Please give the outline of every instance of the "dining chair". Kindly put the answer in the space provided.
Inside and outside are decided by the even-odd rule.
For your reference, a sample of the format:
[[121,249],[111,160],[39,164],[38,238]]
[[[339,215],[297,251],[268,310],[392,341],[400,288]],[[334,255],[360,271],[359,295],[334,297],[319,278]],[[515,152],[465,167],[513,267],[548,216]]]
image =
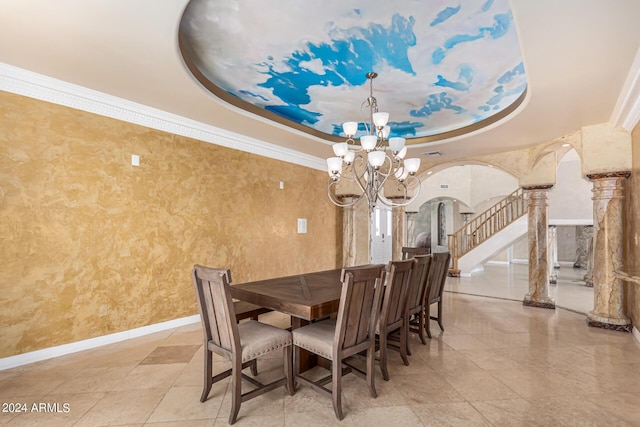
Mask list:
[[427,247],[402,247],[401,252],[402,250],[402,260],[410,259],[411,258],[420,255],[427,255],[431,253],[431,249]]
[[[383,287],[384,265],[363,267],[342,270],[342,289],[337,318],[320,321],[293,330],[294,358],[294,378],[318,391],[331,396],[335,415],[341,421],[344,417],[341,401],[342,390],[341,383],[342,375],[352,372],[366,377],[370,397],[377,397],[375,386],[375,328],[378,318]],[[299,357],[301,348],[332,361],[331,374],[317,381],[312,381],[300,375]],[[366,372],[362,371],[345,363],[345,359],[366,350]],[[332,383],[332,391],[323,386],[330,382]]]
[[[427,281],[432,260],[431,255],[416,255],[413,259],[411,278],[406,298],[405,321],[408,325],[406,329],[408,334],[412,332],[418,333],[420,339],[423,345],[426,345],[425,330],[425,322],[424,309],[425,293],[427,289]],[[410,341],[407,335],[407,354],[411,355]],[[415,328],[410,321],[413,316],[416,324]]]
[[390,334],[399,330],[400,338],[399,349],[404,365],[409,365],[406,348],[407,348],[407,339],[408,333],[406,329],[408,325],[405,319],[406,296],[411,276],[411,272],[413,264],[413,259],[398,261],[391,261],[388,266],[385,281],[385,290],[383,298],[380,320],[378,324],[378,330],[380,367],[384,380],[389,380],[389,376],[387,366],[387,348],[390,343],[388,339]]
[[[284,385],[291,396],[294,392],[291,358],[292,354],[292,337],[291,332],[253,320],[237,323],[228,283],[229,270],[211,268],[195,264],[192,273],[192,278],[198,303],[204,338],[204,386],[200,401],[206,401],[213,384],[231,375],[232,405],[228,424],[235,424],[241,403]],[[284,349],[284,377],[265,385],[241,372],[243,368],[252,367],[252,362],[258,357],[278,349]],[[214,376],[212,370],[213,352],[232,362],[231,368]],[[243,394],[241,386],[243,378],[257,388]]]
[[[257,321],[260,315],[273,311],[273,310],[243,301],[238,300],[233,302],[235,315],[236,319],[238,322],[245,319],[250,318]],[[231,272],[229,269],[224,270],[227,279],[227,283],[230,284],[232,283]],[[253,374],[257,376],[257,373]]]
[[[429,277],[427,281],[427,290],[425,294],[425,301],[424,305],[425,309],[425,325],[428,338],[432,337],[430,329],[430,320],[436,320],[441,330],[444,331],[442,320],[443,307],[442,306],[442,297],[450,262],[451,255],[448,251],[441,253],[436,253],[432,254],[432,266],[429,272]],[[430,314],[430,306],[435,303],[438,303],[437,317]]]

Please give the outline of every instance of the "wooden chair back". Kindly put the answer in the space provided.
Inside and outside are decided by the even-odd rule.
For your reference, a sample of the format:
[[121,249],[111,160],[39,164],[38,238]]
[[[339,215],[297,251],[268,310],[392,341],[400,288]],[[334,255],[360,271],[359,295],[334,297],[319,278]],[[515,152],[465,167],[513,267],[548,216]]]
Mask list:
[[352,348],[357,352],[361,351],[363,346],[375,339],[375,328],[380,308],[380,303],[383,290],[383,284],[384,266],[380,265],[364,268],[360,267],[349,269],[344,269],[341,276],[343,282],[340,303],[336,323],[336,330],[334,342],[334,352],[343,354],[350,353]]
[[425,255],[427,255],[431,253],[431,249],[427,247],[402,247],[402,260],[404,260],[412,258],[416,256]]
[[427,281],[427,293],[425,296],[425,304],[431,304],[440,301],[442,296],[445,283],[449,267],[451,255],[448,251],[443,253],[436,253],[432,254],[432,267],[430,268],[429,277]]
[[382,313],[380,322],[382,331],[383,326],[390,326],[399,324],[403,317],[406,304],[406,296],[409,285],[413,263],[413,259],[398,261],[391,261],[388,266],[387,270],[385,291],[383,299]]
[[426,288],[427,288],[427,281],[432,261],[432,255],[418,255],[413,258],[413,263],[410,282],[407,293],[407,301],[406,308],[408,313],[412,314],[422,309],[424,301]]
[[235,352],[241,350],[238,329],[232,299],[229,288],[230,278],[230,271],[226,269],[218,269],[195,265],[192,274],[193,283],[196,293],[205,340],[211,350],[230,360]]

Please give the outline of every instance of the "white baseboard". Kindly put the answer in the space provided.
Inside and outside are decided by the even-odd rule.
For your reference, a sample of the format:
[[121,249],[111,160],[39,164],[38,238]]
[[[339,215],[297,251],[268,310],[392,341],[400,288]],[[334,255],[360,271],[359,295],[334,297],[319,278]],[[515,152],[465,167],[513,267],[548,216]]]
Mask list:
[[8,357],[0,359],[0,371],[7,369],[53,358],[122,341],[174,328],[198,322],[200,321],[200,315],[194,315],[186,317],[163,322],[134,329],[61,345],[31,352]]
[[638,342],[640,342],[640,331],[634,326],[632,330],[633,334],[633,335]]

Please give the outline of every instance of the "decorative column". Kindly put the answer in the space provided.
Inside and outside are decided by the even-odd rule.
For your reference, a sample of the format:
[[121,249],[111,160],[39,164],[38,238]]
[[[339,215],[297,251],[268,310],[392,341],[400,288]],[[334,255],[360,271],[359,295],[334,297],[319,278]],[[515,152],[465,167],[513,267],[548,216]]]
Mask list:
[[624,292],[623,281],[615,275],[615,271],[622,269],[623,253],[622,234],[623,214],[622,216],[623,185],[626,178],[630,176],[630,172],[614,172],[601,174],[591,174],[586,176],[593,182],[594,219],[593,268],[594,302],[594,309],[588,315],[588,325],[596,327],[631,332],[631,322],[624,312]]
[[593,252],[594,240],[592,235],[588,240],[587,267],[587,271],[584,277],[584,280],[587,287],[594,287],[593,280]]
[[405,206],[392,207],[392,260],[402,260],[402,247],[405,246],[405,210],[406,210]]
[[356,248],[356,211],[355,206],[351,206],[343,208],[342,241],[342,267],[351,267],[357,265],[355,260]]
[[549,268],[549,284],[557,284],[557,280],[558,276],[556,269],[560,267],[558,262],[557,241],[557,227],[554,225],[549,225],[548,232],[549,260],[548,266]]
[[589,246],[592,235],[593,226],[589,225],[585,225],[581,226],[576,226],[576,260],[573,265],[573,268],[586,268],[588,264]]
[[548,192],[552,185],[537,186],[522,187],[527,196],[528,204],[528,231],[529,253],[529,292],[525,297],[523,301],[523,305],[544,308],[555,309],[555,302],[550,298],[549,291],[548,246],[547,247],[548,224]]
[[406,220],[406,246],[415,247],[415,230],[416,216],[418,212],[413,211],[411,212],[405,212]]

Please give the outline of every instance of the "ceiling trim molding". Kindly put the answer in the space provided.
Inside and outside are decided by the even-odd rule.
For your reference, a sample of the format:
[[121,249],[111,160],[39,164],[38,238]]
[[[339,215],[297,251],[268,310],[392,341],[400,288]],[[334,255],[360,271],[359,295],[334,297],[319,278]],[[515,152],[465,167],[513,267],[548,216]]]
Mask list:
[[319,170],[326,171],[326,160],[260,140],[238,134],[177,115],[80,86],[42,75],[0,62],[0,90],[76,109],[170,133],[187,137],[238,150]]
[[618,98],[610,120],[611,124],[617,127],[621,127],[630,132],[633,130],[640,120],[640,48],[636,54]]

